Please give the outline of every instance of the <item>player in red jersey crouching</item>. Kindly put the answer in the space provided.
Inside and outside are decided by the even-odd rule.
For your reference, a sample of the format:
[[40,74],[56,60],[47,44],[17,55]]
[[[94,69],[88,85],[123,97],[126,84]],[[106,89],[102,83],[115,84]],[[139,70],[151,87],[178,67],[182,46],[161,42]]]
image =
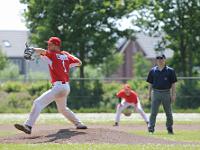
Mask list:
[[148,126],[149,121],[147,116],[143,110],[140,103],[137,93],[131,89],[130,85],[126,84],[125,84],[123,88],[123,89],[120,90],[116,95],[117,97],[121,99],[121,103],[119,104],[118,104],[116,112],[115,122],[114,126],[118,126],[119,125],[120,117],[121,113],[127,108],[131,106],[134,107],[136,111],[140,113],[144,120],[147,124]]

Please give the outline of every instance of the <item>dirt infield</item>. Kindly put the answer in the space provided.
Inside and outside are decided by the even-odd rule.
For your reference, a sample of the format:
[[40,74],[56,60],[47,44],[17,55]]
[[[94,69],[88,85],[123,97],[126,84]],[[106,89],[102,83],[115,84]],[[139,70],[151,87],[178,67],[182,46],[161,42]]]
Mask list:
[[[15,135],[3,137],[0,137],[0,143],[99,143],[120,144],[148,144],[146,143],[153,144],[200,144],[200,142],[181,142],[163,139],[154,137],[148,134],[146,125],[122,125],[118,127],[114,127],[111,125],[89,125],[87,130],[77,130],[72,126],[68,124],[67,126],[61,125],[36,125],[33,130],[31,135],[27,135],[21,132],[16,130],[12,125],[6,126],[8,125],[0,125],[0,131],[10,131],[17,132]],[[200,130],[200,125],[196,124],[192,125],[190,124],[188,125],[177,125],[173,128],[181,130]],[[142,136],[131,133],[130,132],[134,130],[144,130],[147,132],[147,136]],[[167,133],[162,125],[157,125],[156,128],[157,131],[162,130]]]

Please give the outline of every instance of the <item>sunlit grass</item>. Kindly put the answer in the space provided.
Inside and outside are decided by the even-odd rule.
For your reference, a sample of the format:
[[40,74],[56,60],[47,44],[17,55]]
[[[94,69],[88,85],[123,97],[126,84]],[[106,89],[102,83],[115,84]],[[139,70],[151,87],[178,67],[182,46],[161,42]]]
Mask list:
[[[107,150],[162,150],[196,150],[200,149],[200,133],[200,129],[196,130],[186,130],[180,129],[180,130],[175,128],[175,135],[168,135],[166,130],[158,130],[152,135],[148,134],[147,129],[143,130],[134,131],[130,131],[130,133],[144,136],[157,138],[175,141],[195,142],[199,143],[198,145],[173,145],[151,144],[142,144],[132,145],[100,144],[0,144],[0,150],[69,150]],[[62,115],[56,114],[54,115],[42,114],[38,120],[36,124],[60,124],[60,125],[68,123],[71,124]],[[0,115],[0,124],[5,124],[12,125],[15,123],[23,123],[27,117],[27,114],[9,114],[7,115]],[[89,118],[83,119],[81,117],[81,120],[89,125],[97,124],[108,125],[112,125],[114,121],[114,117],[107,120],[106,118],[99,118],[94,121],[93,118]],[[140,118],[136,118],[130,119],[131,118],[126,118],[121,120],[120,125],[145,125],[144,121]],[[176,119],[175,124],[188,124],[186,125],[195,124],[199,124],[200,120],[196,119],[198,120],[193,121],[177,120]],[[5,136],[11,136],[17,133],[17,131],[9,131],[3,130],[5,131],[0,131],[0,137]],[[162,125],[166,124],[164,120],[157,120],[157,125],[161,124]]]
[[[99,123],[114,122],[115,116],[115,114],[113,113],[87,113],[85,114],[75,114],[79,117],[78,118],[84,122],[91,123]],[[67,121],[67,120],[62,114],[56,113],[53,114],[41,113],[37,121],[37,123],[42,124],[50,123],[55,124],[64,124],[69,121]],[[28,116],[28,114],[0,114],[0,124],[12,124],[18,122],[24,122],[24,120],[26,120]],[[179,122],[185,122],[200,123],[200,115],[196,113],[197,114],[174,114],[174,121]],[[143,119],[142,118],[139,113],[135,113],[129,117],[121,116],[121,123],[128,122],[134,123],[137,122],[144,123]],[[166,117],[165,114],[158,114],[157,118],[157,122],[160,123],[161,121],[161,123],[166,121]]]
[[200,149],[200,145],[166,145],[154,144],[136,145],[121,145],[115,144],[117,145],[107,144],[0,144],[0,149],[3,150],[195,150]]
[[[102,124],[113,124],[115,116],[115,114],[102,114],[104,115],[98,114],[78,114],[78,116],[84,123],[91,124],[101,123]],[[54,114],[41,114],[38,119],[36,123],[39,124],[65,124],[70,122],[60,114],[56,114],[58,113]],[[29,114],[0,114],[0,124],[8,124],[21,123],[25,121],[27,119],[28,115]],[[138,115],[140,114],[133,114],[132,117],[125,117],[122,115],[120,124],[144,124],[144,122],[141,116]],[[200,117],[195,117],[195,119],[185,120],[180,120],[182,119],[175,120],[175,123],[178,124],[200,124]],[[165,123],[165,118],[159,119],[158,117],[157,122],[157,124],[161,124]]]
[[168,131],[163,130],[155,131],[154,134],[148,134],[147,131],[141,131],[141,130],[129,132],[132,133],[139,135],[147,136],[157,138],[169,140],[175,141],[190,142],[199,142],[200,145],[200,130],[182,130],[176,129],[175,132],[175,134],[171,135],[166,132]]

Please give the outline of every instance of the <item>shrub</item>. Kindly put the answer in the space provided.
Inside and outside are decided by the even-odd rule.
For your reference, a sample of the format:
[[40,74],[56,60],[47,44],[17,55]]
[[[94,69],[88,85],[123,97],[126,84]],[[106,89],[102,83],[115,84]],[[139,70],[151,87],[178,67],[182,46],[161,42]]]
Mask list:
[[0,50],[0,59],[1,57],[0,62],[0,70],[4,69],[8,63],[7,57],[5,53],[2,52],[1,47]]
[[137,79],[129,81],[128,82],[131,86],[133,90],[137,92],[138,96],[143,107],[151,108],[150,107],[150,101],[148,100],[149,96],[149,89],[148,91],[149,84],[144,80],[140,79],[136,80]]
[[[101,107],[105,107],[109,109],[115,109],[116,105],[118,102],[118,97],[117,99],[116,94],[121,88],[122,90],[123,84],[119,82],[113,82],[111,83],[104,83],[103,86],[104,92],[103,97],[103,101],[101,101]],[[149,109],[150,105],[149,101],[147,101],[148,95],[148,83],[145,82],[147,81],[141,80],[130,80],[126,82],[129,84],[130,84],[131,88],[138,93],[138,95],[142,104],[145,104]]]
[[79,109],[82,107],[84,108],[99,107],[100,102],[102,99],[103,90],[102,89],[102,84],[99,80],[91,81],[84,82],[84,84],[81,80],[79,81],[72,81],[70,82],[71,88],[71,92],[68,98],[68,106],[73,109]]
[[11,93],[7,95],[6,96],[3,100],[1,100],[0,111],[1,113],[10,112],[8,113],[13,112],[11,113],[16,112],[29,112],[32,104],[32,99],[30,95],[26,92],[22,92],[18,93]]
[[19,67],[17,65],[10,62],[9,62],[6,67],[5,69],[4,67],[4,69],[0,71],[0,78],[4,80],[10,80],[13,79],[11,80],[16,79],[14,80],[21,78],[19,77],[23,77],[20,75]]
[[0,91],[0,102],[2,106],[3,100],[4,102],[6,98],[7,100],[8,93],[4,91]]
[[181,82],[177,88],[177,99],[175,103],[176,107],[178,108],[189,109],[187,108],[192,109],[200,107],[200,103],[199,99],[200,91],[199,92],[200,86],[200,82],[192,81],[184,81],[186,82]]
[[30,108],[30,107],[32,104],[31,96],[26,92],[21,92],[19,93],[13,93],[9,94],[8,99],[9,100],[8,105],[9,107],[18,108]]
[[10,81],[6,82],[1,85],[1,89],[5,91],[6,92],[10,93],[13,92],[18,92],[23,91],[24,87],[24,86],[21,82],[13,81]]
[[104,83],[103,86],[103,99],[100,103],[100,106],[101,108],[114,109],[116,108],[116,104],[118,103],[118,98],[116,97],[116,93],[120,90],[121,86],[121,83],[116,82],[113,82],[109,83]]
[[27,89],[30,95],[33,96],[39,96],[43,93],[49,89],[50,89],[51,85],[49,82],[50,81],[38,81],[36,82],[31,84]]

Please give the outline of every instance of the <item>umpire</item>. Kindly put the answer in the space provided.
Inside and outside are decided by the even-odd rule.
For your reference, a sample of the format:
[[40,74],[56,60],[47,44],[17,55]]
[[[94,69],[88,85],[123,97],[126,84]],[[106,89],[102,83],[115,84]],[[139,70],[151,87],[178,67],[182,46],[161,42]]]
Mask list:
[[149,73],[147,78],[147,82],[150,83],[149,92],[149,97],[151,101],[151,110],[150,119],[149,123],[148,128],[149,133],[153,133],[156,121],[156,116],[157,116],[160,104],[162,103],[166,116],[167,120],[166,121],[166,127],[169,135],[170,134],[174,134],[173,129],[173,120],[172,111],[171,102],[174,102],[176,98],[175,87],[175,82],[177,82],[177,78],[175,72],[173,68],[167,66],[166,63],[166,58],[164,54],[159,54],[161,55],[157,55],[156,59],[156,63],[157,65],[151,69]]

